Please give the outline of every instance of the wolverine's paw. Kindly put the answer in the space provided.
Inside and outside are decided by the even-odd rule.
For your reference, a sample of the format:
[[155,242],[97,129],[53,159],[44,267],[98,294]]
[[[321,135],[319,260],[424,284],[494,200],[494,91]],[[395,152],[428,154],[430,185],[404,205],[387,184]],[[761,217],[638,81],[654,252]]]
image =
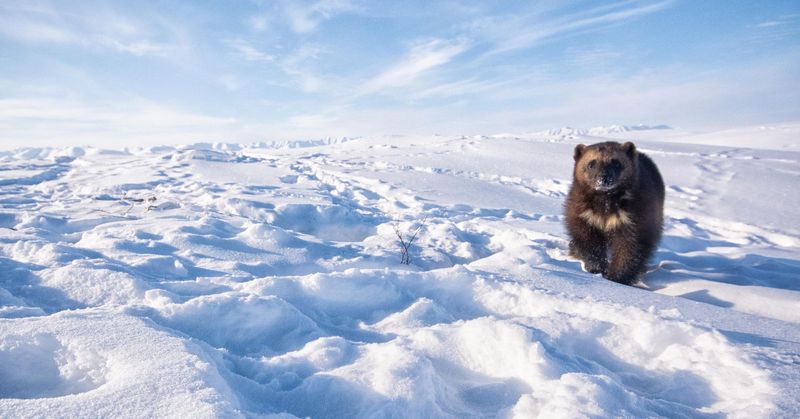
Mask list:
[[607,270],[603,272],[603,277],[609,280],[622,284],[627,285],[631,285],[638,281],[638,275],[634,273],[614,272]]
[[586,272],[594,274],[601,273],[605,272],[605,263],[601,262],[593,261],[585,261],[581,260],[582,269]]

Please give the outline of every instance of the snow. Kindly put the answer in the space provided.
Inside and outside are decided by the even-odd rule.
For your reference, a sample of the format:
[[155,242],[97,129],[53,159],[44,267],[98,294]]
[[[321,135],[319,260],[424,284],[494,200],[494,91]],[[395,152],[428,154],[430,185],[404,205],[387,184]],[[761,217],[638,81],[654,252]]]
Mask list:
[[[786,133],[798,124],[782,124],[758,130],[746,128],[709,135],[682,132],[663,126],[616,126],[519,135],[350,138],[246,144],[217,143],[110,150],[88,147],[22,149],[0,152],[0,416],[181,417],[744,417],[799,417],[796,393],[800,385],[800,233],[800,195],[794,193],[800,168],[800,152]],[[611,138],[631,139],[659,165],[667,185],[665,236],[644,280],[635,287],[622,286],[584,272],[568,255],[561,208],[570,184],[573,146]],[[402,233],[421,232],[411,248],[411,265],[402,265],[395,227]],[[744,141],[756,131],[759,141]]]

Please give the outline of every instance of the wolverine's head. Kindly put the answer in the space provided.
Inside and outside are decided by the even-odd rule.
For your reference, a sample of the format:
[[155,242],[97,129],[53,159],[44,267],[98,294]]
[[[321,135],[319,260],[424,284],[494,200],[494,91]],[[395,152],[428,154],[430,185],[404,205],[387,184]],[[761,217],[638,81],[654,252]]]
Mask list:
[[574,152],[575,165],[574,170],[575,181],[580,182],[598,192],[610,192],[629,185],[635,179],[636,167],[636,149],[633,143],[629,142],[622,144],[615,142],[604,142],[587,146],[583,144],[576,145]]

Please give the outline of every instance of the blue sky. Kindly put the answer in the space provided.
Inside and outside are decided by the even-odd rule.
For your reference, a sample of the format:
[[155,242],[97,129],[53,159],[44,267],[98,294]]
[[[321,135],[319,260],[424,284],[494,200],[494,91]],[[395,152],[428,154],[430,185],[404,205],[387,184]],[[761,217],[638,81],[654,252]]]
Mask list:
[[0,142],[29,143],[136,145],[146,143],[200,141],[241,141],[391,134],[485,134],[533,131],[562,126],[586,127],[613,124],[661,124],[698,130],[800,120],[800,3],[796,1],[486,1],[363,1],[359,0],[283,1],[0,1]]

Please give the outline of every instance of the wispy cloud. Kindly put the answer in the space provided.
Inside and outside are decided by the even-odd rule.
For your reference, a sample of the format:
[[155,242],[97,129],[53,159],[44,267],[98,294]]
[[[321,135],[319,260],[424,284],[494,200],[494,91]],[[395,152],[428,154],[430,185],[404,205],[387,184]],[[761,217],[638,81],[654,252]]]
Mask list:
[[169,44],[163,43],[159,43],[147,40],[125,42],[114,39],[108,38],[104,40],[108,46],[113,48],[118,51],[132,54],[137,56],[152,55],[166,55],[172,48]]
[[375,93],[388,88],[394,88],[408,85],[421,77],[431,70],[449,62],[468,48],[468,44],[465,40],[453,41],[446,41],[439,39],[435,39],[413,46],[404,58],[379,74],[367,81],[359,91],[360,95]]
[[217,78],[217,81],[224,86],[227,90],[231,91],[235,91],[241,88],[243,85],[242,81],[235,75],[231,74],[226,74]]
[[607,47],[588,46],[569,47],[565,52],[568,61],[585,68],[603,68],[610,64],[618,64],[625,61],[625,54],[620,50]]
[[249,43],[249,42],[242,39],[234,39],[227,42],[232,49],[247,61],[260,61],[271,62],[275,61],[275,57],[258,49]]
[[84,5],[73,7],[67,11],[65,5],[55,5],[45,1],[0,4],[0,35],[20,42],[71,45],[89,48],[106,49],[139,56],[146,55],[165,55],[180,47],[183,39],[179,26],[159,16],[150,16],[146,23],[104,5]]
[[752,44],[754,48],[762,48],[778,42],[789,40],[796,40],[800,35],[800,14],[786,14],[759,23],[755,25],[751,26],[751,34],[748,42]]
[[643,3],[636,1],[626,1],[597,7],[587,11],[550,19],[544,18],[541,12],[519,17],[493,18],[489,21],[480,21],[471,26],[476,36],[488,38],[494,45],[489,54],[503,53],[533,47],[558,36],[581,31],[594,30],[630,19],[664,10],[673,4],[673,0],[665,0],[654,3]]
[[512,82],[511,80],[504,80],[504,81],[489,79],[469,78],[469,79],[454,81],[447,81],[418,89],[411,93],[409,97],[415,100],[421,100],[429,98],[447,98],[465,95],[479,95],[491,91],[495,91]]
[[800,14],[786,14],[778,17],[774,19],[761,22],[755,25],[756,28],[769,28],[779,26],[789,25],[796,24],[800,21]]
[[[323,52],[322,48],[310,43],[303,44],[287,53],[280,55],[265,52],[243,39],[235,39],[227,42],[236,54],[248,61],[267,63],[277,68],[289,78],[287,85],[300,88],[303,92],[315,92],[321,89],[325,84],[322,77],[317,75],[314,71],[314,64],[319,58]],[[272,84],[282,84],[273,79]]]
[[255,15],[247,18],[246,21],[251,28],[257,32],[261,32],[267,30],[269,26],[269,20],[267,16],[261,15]]
[[315,73],[313,64],[318,61],[320,57],[323,53],[323,49],[318,46],[311,44],[304,44],[294,50],[281,60],[280,67],[304,92],[316,92],[327,85],[323,77]]
[[314,31],[320,23],[342,13],[358,10],[358,6],[354,2],[347,0],[321,0],[308,4],[303,4],[292,2],[288,3],[285,8],[285,14],[292,29],[298,33],[306,33]]
[[[518,17],[494,17],[480,19],[462,27],[463,31],[455,35],[454,40],[436,39],[415,45],[404,58],[368,81],[358,91],[358,95],[372,94],[414,84],[415,91],[404,96],[417,100],[433,97],[451,97],[487,92],[509,84],[509,80],[478,77],[471,74],[464,78],[466,69],[472,69],[479,73],[485,73],[486,60],[498,54],[516,51],[536,46],[563,35],[601,28],[665,9],[672,4],[672,0],[664,0],[656,3],[643,3],[639,1],[624,1],[554,18],[546,17],[557,12],[557,9],[545,8],[533,11]],[[619,52],[598,47],[576,49],[570,59],[578,65],[590,66],[608,62],[619,57]],[[480,57],[461,60],[458,70],[436,80],[424,77],[438,67],[448,63],[469,49],[479,50],[482,45],[490,45]],[[523,76],[513,78],[520,82],[529,77]],[[428,82],[420,83],[424,78]]]
[[[370,106],[333,106],[315,113],[313,109],[305,109],[279,128],[296,135],[310,135],[321,132],[331,135],[430,134],[492,134],[502,132],[529,132],[561,126],[586,126],[615,124],[662,123],[685,128],[720,127],[753,124],[763,120],[775,122],[795,118],[800,110],[797,91],[785,87],[796,83],[797,71],[790,63],[795,62],[795,56],[783,63],[767,63],[728,69],[724,72],[692,73],[684,66],[659,67],[655,69],[642,68],[630,74],[604,73],[564,79],[552,79],[545,75],[499,75],[489,80],[477,78],[451,83],[432,84],[429,88],[417,89],[403,96],[415,101],[410,107],[370,102]],[[440,101],[427,101],[428,98],[447,98]]]

